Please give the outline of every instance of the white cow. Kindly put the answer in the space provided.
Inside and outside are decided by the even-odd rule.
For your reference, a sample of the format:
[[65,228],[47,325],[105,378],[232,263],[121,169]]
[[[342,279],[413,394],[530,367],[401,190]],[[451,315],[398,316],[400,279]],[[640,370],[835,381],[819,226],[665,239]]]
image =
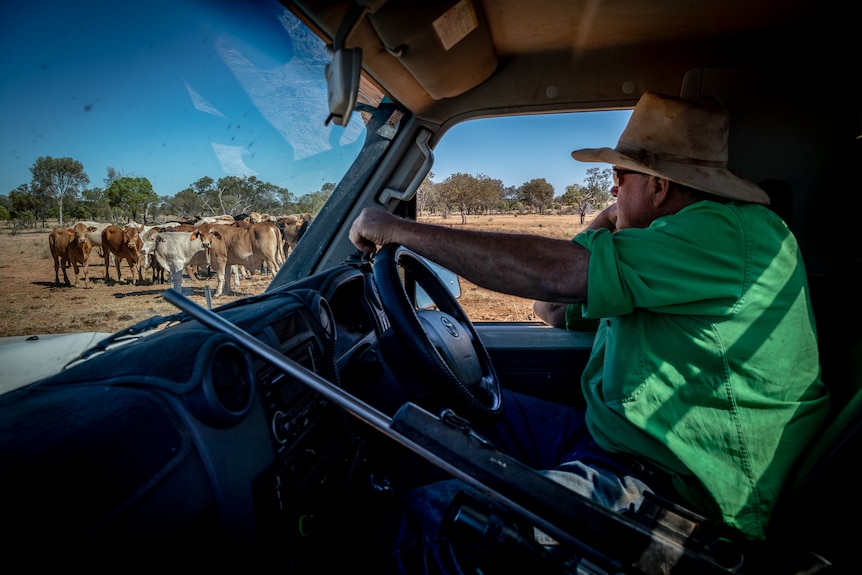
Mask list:
[[173,289],[182,292],[182,276],[184,268],[190,279],[196,278],[190,266],[207,266],[206,251],[202,245],[200,238],[192,239],[192,234],[187,231],[162,231],[150,230],[141,250],[142,258],[145,266],[149,265],[151,257],[164,269],[170,274]]

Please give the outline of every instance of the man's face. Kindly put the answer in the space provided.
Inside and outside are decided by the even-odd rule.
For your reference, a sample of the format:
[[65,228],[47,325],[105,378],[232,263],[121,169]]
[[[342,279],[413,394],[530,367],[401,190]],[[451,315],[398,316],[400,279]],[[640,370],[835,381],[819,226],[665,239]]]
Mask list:
[[620,168],[614,168],[614,186],[610,192],[617,198],[617,216],[616,225],[617,229],[632,228],[643,228],[648,227],[655,217],[655,206],[653,201],[655,178],[646,174]]

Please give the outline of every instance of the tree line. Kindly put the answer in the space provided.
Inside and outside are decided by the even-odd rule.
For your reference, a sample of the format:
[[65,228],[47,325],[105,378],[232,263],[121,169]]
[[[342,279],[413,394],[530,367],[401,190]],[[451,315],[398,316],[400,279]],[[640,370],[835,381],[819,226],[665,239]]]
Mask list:
[[463,224],[469,215],[517,212],[546,214],[549,210],[578,213],[582,225],[589,210],[601,209],[611,200],[612,170],[608,168],[591,167],[583,184],[570,184],[561,195],[555,195],[555,188],[544,178],[533,179],[517,187],[503,185],[502,181],[483,174],[475,175],[455,173],[439,183],[433,182],[434,174],[430,173],[420,185],[417,195],[417,210],[419,214],[439,214],[445,219],[452,213],[459,213]]
[[336,184],[324,183],[320,190],[298,197],[287,189],[261,180],[256,177],[225,176],[216,180],[205,175],[173,196],[157,195],[147,177],[124,174],[111,167],[107,168],[103,187],[93,186],[81,162],[69,157],[59,158],[44,156],[38,158],[30,169],[32,179],[4,195],[0,195],[0,220],[10,221],[21,227],[33,227],[40,223],[45,227],[48,220],[58,220],[61,227],[66,220],[73,221],[89,220],[121,222],[135,221],[145,223],[156,221],[166,216],[193,217],[228,214],[237,215],[254,211],[271,214],[318,213],[334,189]]
[[[166,216],[187,217],[228,214],[235,215],[253,212],[273,214],[318,213],[335,188],[334,183],[324,183],[320,190],[298,197],[287,189],[254,177],[225,176],[216,180],[205,175],[173,196],[158,196],[146,176],[126,175],[108,166],[103,187],[90,187],[90,179],[80,162],[69,157],[57,158],[44,156],[37,159],[31,168],[32,180],[0,197],[0,220],[10,220],[21,227],[29,227],[55,220],[64,226],[64,220],[133,221],[147,223]],[[463,223],[469,215],[513,212],[546,213],[550,210],[568,211],[579,214],[583,224],[588,210],[603,208],[610,200],[611,169],[588,168],[584,184],[570,184],[562,195],[555,195],[554,187],[543,178],[533,179],[517,187],[503,185],[502,181],[483,174],[473,175],[456,172],[440,183],[433,182],[434,174],[430,173],[420,185],[417,195],[418,214],[432,213],[447,217],[452,213],[459,213]]]

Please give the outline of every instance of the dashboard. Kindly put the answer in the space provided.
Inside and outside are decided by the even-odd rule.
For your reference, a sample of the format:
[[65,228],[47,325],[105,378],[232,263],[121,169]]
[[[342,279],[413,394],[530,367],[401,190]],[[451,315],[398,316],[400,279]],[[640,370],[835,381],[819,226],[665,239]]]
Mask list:
[[[367,428],[303,382],[246,351],[233,340],[184,315],[174,323],[131,342],[113,346],[47,380],[0,396],[0,497],[6,521],[19,526],[15,538],[58,536],[70,543],[97,537],[112,544],[140,546],[145,542],[231,541],[231,545],[288,545],[294,565],[312,560],[344,528],[339,516],[355,489],[368,489]],[[394,383],[378,351],[379,336],[388,324],[368,270],[346,264],[283,289],[217,308],[217,314],[328,382],[361,393]]]

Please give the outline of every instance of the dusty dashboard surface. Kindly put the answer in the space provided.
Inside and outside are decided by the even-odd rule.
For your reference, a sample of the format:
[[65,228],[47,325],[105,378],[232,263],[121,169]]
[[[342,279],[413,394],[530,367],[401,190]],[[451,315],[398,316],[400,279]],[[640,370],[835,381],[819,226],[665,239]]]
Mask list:
[[[354,425],[345,414],[306,385],[245,351],[227,336],[189,319],[95,356],[50,379],[0,397],[0,472],[5,519],[17,525],[20,539],[60,535],[67,541],[98,535],[112,541],[141,541],[216,537],[251,543],[278,541],[314,548],[313,532],[327,533],[326,522],[349,481],[356,455]],[[342,267],[304,281],[289,290],[278,291],[215,310],[221,316],[335,385],[350,385],[384,373],[374,362],[377,330],[386,323],[379,303],[367,289],[368,277],[354,268]]]

